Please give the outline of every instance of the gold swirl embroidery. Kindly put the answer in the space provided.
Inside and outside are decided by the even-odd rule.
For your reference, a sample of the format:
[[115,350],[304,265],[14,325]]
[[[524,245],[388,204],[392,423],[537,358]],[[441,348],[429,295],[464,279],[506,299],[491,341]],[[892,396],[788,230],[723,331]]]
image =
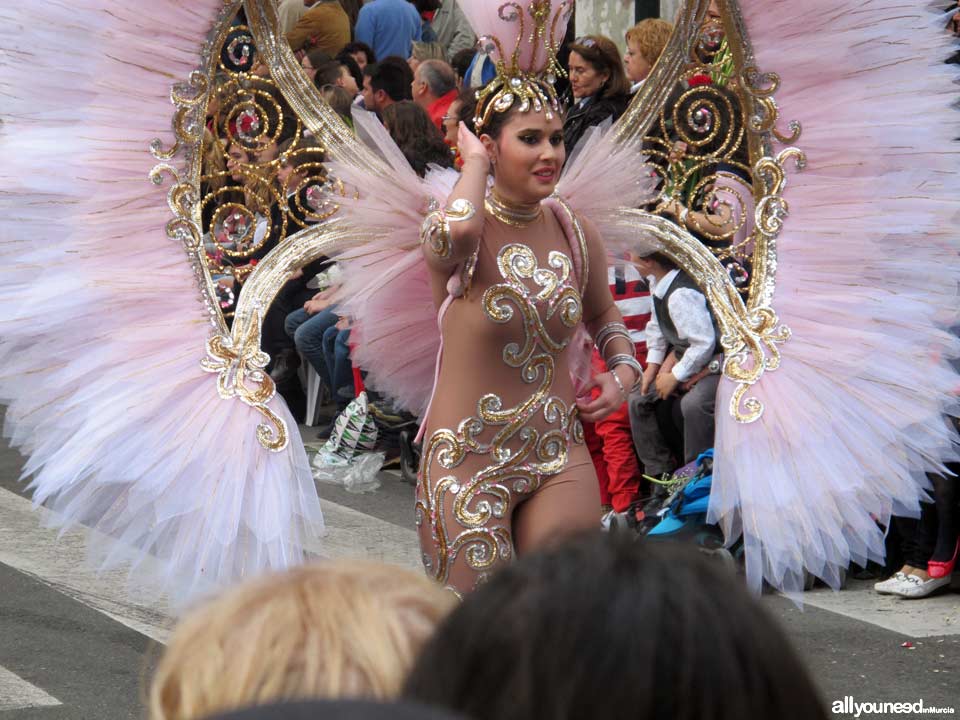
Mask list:
[[[561,472],[567,464],[571,444],[583,444],[583,432],[575,407],[550,393],[556,374],[556,359],[570,341],[556,341],[547,331],[537,307],[544,307],[547,321],[557,315],[565,327],[573,329],[582,319],[582,304],[577,290],[569,285],[573,266],[568,256],[556,251],[549,254],[549,268],[540,268],[535,255],[527,246],[512,244],[501,249],[497,264],[505,283],[492,286],[484,294],[482,302],[485,314],[495,323],[507,323],[519,315],[525,342],[507,344],[502,355],[507,365],[519,369],[524,383],[536,386],[528,398],[515,407],[505,408],[502,399],[496,394],[485,394],[477,403],[477,414],[462,421],[456,431],[441,428],[431,435],[424,450],[422,489],[416,508],[418,526],[428,521],[437,551],[437,561],[424,557],[425,566],[441,582],[447,582],[451,564],[462,551],[468,567],[480,573],[489,570],[498,559],[508,559],[512,553],[512,540],[508,526],[496,524],[509,516],[512,493],[528,493],[538,489],[543,477]],[[491,456],[493,463],[460,482],[453,473],[470,454]],[[445,515],[449,511],[463,530],[450,537]],[[552,428],[541,433],[529,424],[538,415]],[[478,439],[488,429],[498,429],[488,444]],[[449,474],[433,481],[433,464]],[[533,280],[534,291],[524,281]]]
[[208,358],[201,360],[201,368],[207,372],[216,373],[218,394],[224,399],[238,398],[245,404],[257,410],[270,424],[261,423],[257,427],[257,438],[267,450],[278,452],[286,447],[288,440],[288,430],[285,422],[267,406],[275,394],[275,384],[265,369],[270,357],[260,350],[260,324],[258,316],[249,323],[237,323],[239,331],[232,336],[216,335],[207,342]]
[[452,248],[450,238],[450,223],[468,221],[476,215],[476,209],[470,201],[458,197],[447,209],[441,209],[438,202],[433,199],[421,227],[421,244],[427,244],[431,251],[440,259],[448,259],[452,253]]

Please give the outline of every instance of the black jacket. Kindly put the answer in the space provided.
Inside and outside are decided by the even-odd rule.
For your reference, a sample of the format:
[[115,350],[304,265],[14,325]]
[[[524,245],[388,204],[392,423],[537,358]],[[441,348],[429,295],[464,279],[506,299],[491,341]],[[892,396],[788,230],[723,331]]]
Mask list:
[[568,155],[572,152],[589,127],[598,125],[610,117],[615,123],[625,111],[632,98],[627,94],[611,97],[593,96],[584,104],[572,103],[566,117],[563,130],[565,147]]

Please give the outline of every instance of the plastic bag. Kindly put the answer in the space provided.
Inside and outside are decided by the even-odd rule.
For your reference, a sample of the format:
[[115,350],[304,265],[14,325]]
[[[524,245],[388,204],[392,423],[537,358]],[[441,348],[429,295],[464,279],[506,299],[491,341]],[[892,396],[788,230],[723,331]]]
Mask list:
[[369,410],[367,395],[363,392],[349,404],[336,420],[330,438],[313,460],[313,475],[317,481],[340,485],[350,492],[372,492],[381,486],[378,475],[385,458],[384,453],[374,451],[378,435],[378,429]]

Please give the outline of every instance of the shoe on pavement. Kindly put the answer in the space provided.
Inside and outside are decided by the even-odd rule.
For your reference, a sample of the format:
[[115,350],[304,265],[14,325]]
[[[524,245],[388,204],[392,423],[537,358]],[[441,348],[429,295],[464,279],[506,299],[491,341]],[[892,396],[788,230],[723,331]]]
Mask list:
[[918,576],[910,574],[894,594],[898,595],[907,599],[920,599],[928,596],[938,589],[950,584],[951,580],[950,576],[943,578],[931,578],[925,581]]
[[896,573],[886,580],[874,584],[874,590],[880,594],[900,594],[896,592],[906,581],[908,576],[901,571],[897,571]]

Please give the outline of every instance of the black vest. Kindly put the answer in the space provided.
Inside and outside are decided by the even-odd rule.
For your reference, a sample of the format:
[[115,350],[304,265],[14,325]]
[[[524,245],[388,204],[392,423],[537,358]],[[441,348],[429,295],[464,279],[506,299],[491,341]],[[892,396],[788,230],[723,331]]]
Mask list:
[[[669,314],[668,303],[670,296],[680,288],[688,288],[702,294],[702,292],[696,283],[682,270],[677,273],[662,299],[651,293],[655,315],[661,332],[668,345],[673,348],[677,359],[681,359],[690,345],[688,340],[680,338],[675,324]],[[707,302],[707,308],[710,315],[715,335],[713,354],[719,353],[719,333],[716,321]]]

